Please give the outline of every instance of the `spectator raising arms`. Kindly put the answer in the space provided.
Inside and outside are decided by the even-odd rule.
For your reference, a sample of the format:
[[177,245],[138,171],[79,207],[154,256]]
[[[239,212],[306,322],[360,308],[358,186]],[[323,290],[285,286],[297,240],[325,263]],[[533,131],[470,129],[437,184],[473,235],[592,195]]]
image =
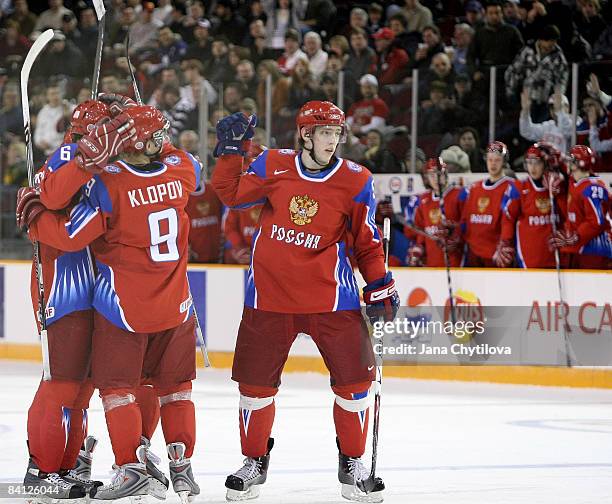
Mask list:
[[528,140],[538,142],[543,141],[550,144],[564,154],[567,150],[567,146],[572,133],[572,124],[571,117],[569,113],[569,101],[566,96],[558,92],[552,95],[548,100],[550,120],[547,120],[537,123],[532,122],[531,115],[531,106],[530,93],[528,88],[524,88],[521,97],[521,113],[519,123],[520,133],[522,137]]

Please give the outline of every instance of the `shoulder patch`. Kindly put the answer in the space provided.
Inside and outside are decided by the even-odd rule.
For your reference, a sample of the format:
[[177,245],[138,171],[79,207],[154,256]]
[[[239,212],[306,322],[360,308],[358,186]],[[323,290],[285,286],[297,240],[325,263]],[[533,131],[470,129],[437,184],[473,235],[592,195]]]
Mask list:
[[286,155],[291,155],[295,154],[295,150],[291,149],[279,149],[278,152],[279,154]]
[[108,173],[113,174],[121,173],[122,169],[118,166],[113,164],[111,164],[104,167],[103,170]]
[[164,158],[163,161],[165,164],[174,165],[178,165],[180,162],[181,161],[179,156],[175,155],[171,155]]
[[354,172],[359,173],[363,171],[363,168],[358,164],[352,161],[348,160],[347,161],[347,165],[348,169]]

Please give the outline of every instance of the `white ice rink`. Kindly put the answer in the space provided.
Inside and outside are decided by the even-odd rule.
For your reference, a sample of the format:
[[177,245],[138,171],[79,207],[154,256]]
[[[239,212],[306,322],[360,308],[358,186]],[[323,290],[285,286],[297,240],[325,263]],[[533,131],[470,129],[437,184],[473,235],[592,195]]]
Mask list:
[[[437,382],[385,379],[382,398],[379,472],[387,484],[385,503],[507,504],[511,503],[556,504],[600,504],[612,502],[612,391]],[[268,480],[262,489],[261,503],[322,503],[343,502],[336,477],[337,459],[332,418],[332,396],[326,377],[316,374],[286,374],[277,401],[276,421],[273,432],[276,442],[272,455]],[[199,502],[224,502],[224,478],[241,465],[237,418],[237,390],[227,371],[200,371],[194,387],[198,426],[198,439],[193,461],[194,472],[202,490]],[[22,480],[26,464],[26,413],[38,382],[38,365],[0,361],[0,482],[16,482]],[[90,409],[90,432],[100,438],[94,461],[94,476],[106,480],[113,460],[99,400],[95,396]],[[160,428],[153,441],[154,452],[164,453]],[[179,502],[173,493],[167,502]]]

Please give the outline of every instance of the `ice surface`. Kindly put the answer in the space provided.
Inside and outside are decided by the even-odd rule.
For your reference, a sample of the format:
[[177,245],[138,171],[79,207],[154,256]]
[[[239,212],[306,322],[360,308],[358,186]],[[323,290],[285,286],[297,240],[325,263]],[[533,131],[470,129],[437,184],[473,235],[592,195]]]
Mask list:
[[[378,471],[387,484],[385,503],[439,504],[521,503],[552,504],[604,503],[612,501],[612,391],[385,379],[383,387]],[[286,374],[277,401],[276,421],[273,432],[276,442],[271,458],[270,472],[259,502],[284,504],[348,502],[341,498],[336,475],[337,457],[332,419],[332,394],[325,376],[314,374]],[[241,465],[237,414],[238,390],[225,369],[199,371],[193,395],[197,410],[198,436],[192,467],[203,492],[197,502],[225,502],[224,479]],[[0,482],[17,482],[23,479],[27,455],[25,442],[27,411],[38,382],[40,365],[0,361]],[[100,438],[94,461],[94,476],[106,480],[113,461],[99,398],[95,396],[90,407],[90,432]],[[159,455],[165,452],[160,428],[153,439],[153,451]],[[171,492],[166,502],[180,502]]]

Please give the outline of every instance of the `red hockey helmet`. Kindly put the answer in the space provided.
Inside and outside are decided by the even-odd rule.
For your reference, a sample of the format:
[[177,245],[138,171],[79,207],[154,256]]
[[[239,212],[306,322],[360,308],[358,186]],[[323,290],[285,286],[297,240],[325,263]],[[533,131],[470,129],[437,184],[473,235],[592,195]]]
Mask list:
[[341,126],[342,130],[340,143],[344,142],[346,138],[346,124],[344,112],[334,104],[328,101],[309,101],[302,106],[298,113],[296,120],[296,124],[299,133],[303,127],[309,128],[313,128],[317,126]]
[[166,138],[169,126],[169,122],[163,114],[159,110],[154,107],[145,105],[138,105],[124,109],[124,113],[133,119],[136,132],[136,137],[132,148],[126,148],[126,151],[145,153],[146,145],[149,140],[153,141],[160,151]]
[[590,147],[583,145],[576,145],[570,149],[569,154],[570,160],[579,168],[583,171],[594,172],[595,167],[596,163],[596,157],[594,153]]
[[498,141],[492,141],[487,145],[486,152],[489,153],[495,153],[501,155],[503,159],[507,162],[508,158],[508,149],[505,143]]
[[545,156],[541,149],[538,146],[538,144],[534,144],[527,149],[524,156],[525,162],[529,159],[538,159],[542,161],[543,163],[545,160]]
[[88,135],[99,121],[110,116],[110,110],[108,105],[97,100],[87,100],[77,105],[71,116],[70,134],[75,135]]

